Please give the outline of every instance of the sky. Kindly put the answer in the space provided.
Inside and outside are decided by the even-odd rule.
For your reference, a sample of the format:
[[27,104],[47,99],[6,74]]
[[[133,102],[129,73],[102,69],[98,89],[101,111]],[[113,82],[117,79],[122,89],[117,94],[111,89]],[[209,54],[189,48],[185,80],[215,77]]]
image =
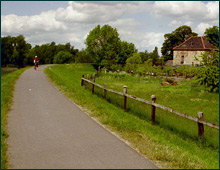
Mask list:
[[24,35],[26,42],[31,44],[33,46],[54,42],[57,44],[65,44],[69,42],[73,46],[78,49],[86,48],[85,40],[90,31],[98,25],[102,26],[107,24],[114,28],[117,28],[121,40],[133,43],[139,52],[147,50],[148,52],[152,52],[156,45],[160,51],[160,50],[164,41],[164,34],[170,33],[180,26],[187,25],[191,27],[193,32],[197,32],[199,36],[203,36],[206,28],[209,28],[213,26],[219,26],[219,1],[1,1],[1,36],[13,36]]

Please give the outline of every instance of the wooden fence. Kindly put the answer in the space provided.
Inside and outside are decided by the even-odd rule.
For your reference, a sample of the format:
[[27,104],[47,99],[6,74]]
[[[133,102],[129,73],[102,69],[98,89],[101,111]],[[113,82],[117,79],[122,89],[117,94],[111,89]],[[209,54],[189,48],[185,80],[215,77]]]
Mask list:
[[180,112],[156,103],[156,96],[154,95],[151,96],[152,100],[153,101],[150,101],[143,99],[127,94],[127,86],[124,86],[123,89],[123,93],[110,89],[107,88],[106,85],[102,86],[96,83],[95,82],[95,77],[91,76],[90,79],[94,80],[93,81],[89,80],[89,76],[87,74],[87,80],[82,74],[81,85],[82,86],[84,86],[85,82],[92,84],[92,93],[94,93],[95,86],[96,86],[104,90],[104,99],[107,100],[107,91],[123,96],[123,109],[126,110],[127,100],[127,98],[130,98],[140,102],[145,103],[151,105],[152,109],[151,110],[151,121],[153,125],[155,124],[155,120],[156,108],[160,108],[160,109],[168,111],[174,114],[179,116],[190,120],[198,123],[198,134],[199,138],[203,137],[204,135],[204,125],[214,128],[219,130],[219,125],[217,125],[213,123],[208,122],[204,120],[203,119],[203,112],[199,112],[197,113],[198,117],[194,117]]

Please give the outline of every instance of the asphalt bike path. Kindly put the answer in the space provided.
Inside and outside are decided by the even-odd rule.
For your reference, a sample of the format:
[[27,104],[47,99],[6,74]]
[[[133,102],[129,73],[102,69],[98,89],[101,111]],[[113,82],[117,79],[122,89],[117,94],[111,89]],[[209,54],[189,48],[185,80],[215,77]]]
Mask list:
[[32,68],[25,71],[16,83],[12,107],[8,119],[8,130],[9,134],[8,143],[9,147],[8,148],[10,168],[15,169],[158,169],[155,165],[104,128],[91,118],[78,107],[55,88],[47,78],[43,72],[46,66],[39,66],[36,71]]

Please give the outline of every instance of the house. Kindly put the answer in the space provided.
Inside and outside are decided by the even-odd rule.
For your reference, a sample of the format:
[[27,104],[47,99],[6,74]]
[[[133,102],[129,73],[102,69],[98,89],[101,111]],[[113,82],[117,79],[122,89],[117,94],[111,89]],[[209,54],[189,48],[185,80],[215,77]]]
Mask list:
[[195,58],[196,56],[199,60],[201,55],[203,52],[208,51],[214,50],[218,51],[218,48],[214,47],[208,40],[206,40],[204,36],[198,37],[200,36],[192,36],[185,41],[179,45],[173,48],[173,65],[181,65],[183,64],[188,65],[192,65],[199,64],[200,61],[196,61]]

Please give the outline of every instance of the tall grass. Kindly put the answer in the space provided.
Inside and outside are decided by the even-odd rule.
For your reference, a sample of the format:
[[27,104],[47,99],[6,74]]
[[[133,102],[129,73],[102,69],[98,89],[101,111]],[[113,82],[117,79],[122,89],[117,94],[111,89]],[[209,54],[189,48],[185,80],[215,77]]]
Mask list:
[[[122,107],[123,99],[112,93],[107,92],[108,103],[103,98],[103,91],[95,86],[95,96],[91,92],[91,85],[87,85],[86,87],[81,87],[81,78],[82,74],[94,74],[95,70],[90,65],[76,64],[70,65],[60,65],[48,68],[46,73],[54,83],[65,95],[73,100],[92,116],[98,118],[100,122],[113,131],[117,132],[123,139],[127,140],[131,143],[132,147],[136,148],[161,168],[185,168],[195,169],[204,168],[219,169],[219,151],[217,147],[212,147],[194,139],[197,138],[189,135],[186,135],[177,129],[175,130],[167,127],[173,125],[165,121],[166,116],[159,116],[170,113],[161,113],[157,110],[157,124],[154,126],[151,125],[150,118],[150,106],[135,103],[134,101],[128,101],[128,112],[123,111]],[[107,83],[107,87],[120,91],[123,91],[123,85],[128,85],[128,93],[149,100],[152,93],[158,96],[160,93],[154,93],[153,85],[160,87],[160,86],[154,83],[162,80],[154,79],[145,80],[147,79],[142,77],[140,85],[144,81],[144,87],[135,85],[135,81],[137,84],[137,79],[126,74],[122,77],[118,79],[117,75],[111,75],[108,74],[104,75],[100,75],[96,82],[100,84]],[[156,99],[159,103],[160,96]],[[144,93],[142,89],[148,89]],[[150,86],[149,82],[153,82]],[[174,116],[173,120],[177,120]],[[114,77],[114,82],[112,78],[112,77]]]
[[14,87],[16,81],[19,77],[27,68],[23,68],[25,69],[21,69],[14,71],[5,71],[1,70],[1,167],[2,169],[6,169],[8,168],[8,164],[7,145],[6,140],[9,136],[8,132],[7,131],[7,116],[12,104]]
[[[180,82],[178,86],[174,86],[168,85],[163,87],[159,84],[163,81],[154,77],[150,78],[142,78],[141,82],[137,81],[137,77],[129,76],[131,75],[123,74],[118,76],[115,74],[100,74],[96,80],[96,83],[102,84],[106,83],[113,89],[120,91],[123,89],[123,84],[128,86],[128,93],[149,100],[152,94],[157,94],[157,103],[159,103],[172,108],[193,116],[197,117],[197,112],[205,110],[204,114],[205,120],[208,120],[217,124],[219,124],[219,112],[218,93],[213,93],[205,92],[202,86],[191,87],[193,83],[196,83],[195,80],[187,80]],[[156,111],[156,123],[160,126],[176,133],[183,137],[188,137],[198,141],[198,130],[197,123],[187,119],[185,119],[167,111],[157,108]],[[151,121],[151,106],[142,103],[128,98],[127,103],[127,112],[136,116],[144,120]],[[219,131],[215,129],[209,127],[205,127],[205,137],[199,141],[206,145],[209,145],[217,149],[219,148]],[[108,101],[120,107],[124,106],[123,105],[123,98],[120,96],[115,94],[115,95],[110,94]],[[95,93],[101,95],[103,94],[103,90],[99,91],[97,86],[95,92]],[[207,94],[205,95],[200,95],[200,92]]]

